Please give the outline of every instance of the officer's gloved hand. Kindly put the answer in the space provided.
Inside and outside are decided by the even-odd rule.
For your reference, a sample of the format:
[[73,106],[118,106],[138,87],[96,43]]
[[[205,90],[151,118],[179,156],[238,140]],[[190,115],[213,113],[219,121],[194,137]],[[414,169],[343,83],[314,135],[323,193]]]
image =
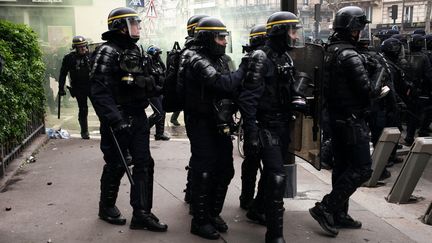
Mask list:
[[259,155],[260,149],[260,142],[259,138],[258,131],[251,131],[245,133],[245,137],[243,149],[244,149],[245,156],[250,157],[248,156],[256,157]]
[[130,127],[131,126],[123,121],[120,122],[114,125],[112,129],[122,151],[126,151],[128,148],[131,142],[132,134]]
[[59,88],[59,90],[58,95],[63,96],[67,95],[66,94],[66,92],[64,88]]

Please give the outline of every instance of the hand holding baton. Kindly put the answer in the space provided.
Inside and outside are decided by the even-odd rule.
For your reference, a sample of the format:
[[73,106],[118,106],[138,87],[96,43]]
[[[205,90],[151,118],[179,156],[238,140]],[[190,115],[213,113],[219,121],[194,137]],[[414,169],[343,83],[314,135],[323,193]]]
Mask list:
[[131,185],[134,186],[134,184],[131,173],[124,156],[123,154],[120,146],[114,132],[112,128],[111,127],[109,128],[115,144],[122,162],[122,164],[124,168]]

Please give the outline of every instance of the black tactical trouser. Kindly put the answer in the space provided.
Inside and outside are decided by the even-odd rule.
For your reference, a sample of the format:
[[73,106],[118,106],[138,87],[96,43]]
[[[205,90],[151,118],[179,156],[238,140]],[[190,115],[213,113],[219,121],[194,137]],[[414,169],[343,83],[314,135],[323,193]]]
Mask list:
[[407,122],[407,133],[405,139],[408,142],[413,142],[415,137],[416,129],[420,127],[419,136],[427,136],[428,134],[427,129],[430,124],[432,111],[431,110],[431,103],[429,99],[425,96],[423,97],[419,97],[412,101],[408,106],[409,114]]
[[263,210],[265,214],[267,230],[266,237],[268,239],[283,237],[283,216],[284,212],[283,203],[283,197],[286,185],[286,178],[284,168],[284,164],[289,158],[288,149],[290,141],[289,122],[271,122],[271,124],[262,121],[259,125],[259,132],[261,147],[260,155],[259,156],[263,164],[263,172],[259,183],[257,195],[254,203],[251,207],[262,207],[254,209],[259,212]]
[[191,176],[192,185],[191,190],[192,199],[191,203],[193,211],[193,222],[202,225],[209,223],[209,217],[216,217],[221,213],[229,184],[234,175],[233,159],[232,155],[233,145],[230,136],[219,133],[215,122],[212,117],[207,118],[203,117],[187,115],[186,124],[186,129],[188,137],[190,141],[191,151],[190,166],[192,167]]
[[[143,108],[140,114],[124,114],[123,119],[131,125],[131,132],[130,145],[128,148],[129,152],[132,157],[133,168],[132,173],[132,177],[135,185],[131,186],[130,203],[134,210],[143,210],[149,213],[152,207],[153,185],[153,178],[154,162],[151,156],[149,146],[149,133],[148,120]],[[105,124],[101,123],[101,149],[104,155],[105,164],[101,180],[101,202],[107,206],[114,205],[117,195],[121,179],[124,175],[125,171],[121,164],[121,162],[116,145],[114,143],[109,127]]]
[[372,162],[371,160],[369,143],[370,139],[369,134],[369,129],[364,119],[352,119],[348,120],[344,119],[339,119],[331,115],[330,122],[333,138],[333,149],[335,160],[335,165],[332,174],[332,191],[328,194],[324,196],[322,203],[333,213],[343,212],[347,213],[348,209],[348,202],[350,197],[356,190],[359,187],[370,178],[372,172],[371,167]]
[[152,109],[154,113],[149,117],[149,123],[150,129],[154,124],[156,129],[155,135],[163,135],[164,133],[164,129],[166,112],[163,110],[162,101],[162,96],[157,96],[159,97],[153,97],[149,99]]
[[88,107],[87,100],[88,96],[87,92],[80,92],[80,90],[77,90],[76,93],[76,97],[75,97],[77,100],[79,110],[78,115],[78,120],[80,125],[81,131],[81,135],[88,134]]

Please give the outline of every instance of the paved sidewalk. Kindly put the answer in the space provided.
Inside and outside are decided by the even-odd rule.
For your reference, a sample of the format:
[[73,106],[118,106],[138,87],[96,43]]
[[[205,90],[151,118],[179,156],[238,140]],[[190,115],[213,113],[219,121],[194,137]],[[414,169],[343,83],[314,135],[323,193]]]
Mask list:
[[[241,159],[234,149],[236,174],[230,186],[222,215],[230,227],[228,233],[224,233],[220,240],[208,241],[190,234],[190,218],[187,205],[183,201],[183,190],[186,179],[186,173],[184,169],[190,155],[188,140],[182,139],[165,142],[151,140],[151,151],[156,163],[154,193],[154,212],[161,220],[169,225],[168,233],[159,233],[128,229],[132,210],[129,204],[129,186],[126,176],[122,182],[117,206],[128,219],[127,225],[123,226],[110,225],[97,218],[99,191],[99,180],[103,164],[102,155],[99,149],[99,139],[86,140],[74,138],[67,140],[50,140],[36,156],[36,162],[23,166],[4,190],[0,194],[0,242],[171,242],[216,242],[245,243],[264,242],[265,228],[247,221],[245,212],[239,208],[240,180],[240,171]],[[418,219],[426,210],[428,204],[432,199],[432,187],[429,181],[421,180],[415,193],[425,198],[418,203],[402,205],[389,204],[384,200],[390,185],[377,188],[362,188],[355,195],[351,204],[351,215],[363,222],[364,227],[359,230],[341,230],[337,238],[328,237],[308,213],[308,209],[326,193],[330,190],[330,173],[326,171],[317,172],[304,162],[298,161],[298,196],[294,199],[285,199],[284,231],[287,242],[429,242],[432,237],[432,226],[422,224]]]

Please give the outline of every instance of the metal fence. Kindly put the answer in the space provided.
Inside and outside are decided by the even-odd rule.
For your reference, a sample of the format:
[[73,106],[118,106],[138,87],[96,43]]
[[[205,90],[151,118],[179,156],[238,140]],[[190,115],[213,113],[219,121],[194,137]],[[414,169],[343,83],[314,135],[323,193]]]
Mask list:
[[42,114],[33,114],[30,120],[26,125],[25,129],[24,138],[22,141],[18,142],[14,141],[10,141],[0,142],[0,178],[4,176],[6,169],[11,161],[19,156],[20,153],[36,136],[45,132],[44,115]]

